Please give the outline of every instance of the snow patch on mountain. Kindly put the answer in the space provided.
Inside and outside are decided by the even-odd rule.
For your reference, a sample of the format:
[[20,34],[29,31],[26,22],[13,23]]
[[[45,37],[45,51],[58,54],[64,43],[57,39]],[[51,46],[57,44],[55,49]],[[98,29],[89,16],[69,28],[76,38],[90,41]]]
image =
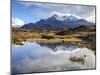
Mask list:
[[68,20],[76,21],[77,20],[82,18],[74,14],[64,13],[62,13],[54,11],[54,12],[51,13],[49,17],[53,17],[56,18],[56,19],[61,21]]

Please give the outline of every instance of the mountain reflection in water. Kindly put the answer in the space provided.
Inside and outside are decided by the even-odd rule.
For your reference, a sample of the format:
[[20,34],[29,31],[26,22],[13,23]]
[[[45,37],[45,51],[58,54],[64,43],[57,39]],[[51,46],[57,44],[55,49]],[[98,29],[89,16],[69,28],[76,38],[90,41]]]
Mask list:
[[[47,44],[32,42],[25,42],[24,45],[14,46],[12,48],[12,73],[24,73],[39,72],[56,71],[72,70],[85,69],[94,69],[95,67],[95,57],[94,53],[90,50],[86,48],[79,48],[76,46],[70,44],[64,43],[51,44]],[[84,64],[76,63],[78,62],[73,62],[68,59],[71,57],[84,57]],[[85,58],[84,56],[85,54]]]

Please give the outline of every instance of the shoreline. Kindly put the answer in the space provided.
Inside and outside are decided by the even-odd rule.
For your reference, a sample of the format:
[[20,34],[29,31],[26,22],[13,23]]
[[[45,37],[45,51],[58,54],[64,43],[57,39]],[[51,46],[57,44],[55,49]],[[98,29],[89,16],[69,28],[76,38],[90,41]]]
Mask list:
[[[37,43],[44,43],[44,44],[54,44],[54,43],[68,43],[79,47],[82,48],[85,47],[87,48],[90,49],[95,52],[95,49],[94,48],[92,48],[93,46],[92,46],[92,43],[91,44],[88,44],[89,43],[84,41],[84,42],[83,41],[64,41],[62,42],[62,40],[60,39],[57,42],[56,40],[53,40],[51,41],[51,40],[49,40],[47,41],[47,40],[30,40],[30,39],[27,39],[26,41],[22,41],[18,43],[13,43],[17,45],[24,45],[24,43],[23,42],[37,42]],[[52,41],[54,41],[52,42]],[[91,45],[91,46],[90,45]]]
[[13,30],[12,33],[12,43],[19,45],[23,45],[23,43],[21,42],[26,41],[32,42],[47,43],[70,43],[77,46],[81,47],[85,47],[90,49],[94,51],[96,51],[96,32],[94,31],[89,31],[91,32],[87,31],[75,31],[77,32],[73,31],[56,31],[50,30],[52,31],[42,30],[35,30],[31,31],[25,30]]

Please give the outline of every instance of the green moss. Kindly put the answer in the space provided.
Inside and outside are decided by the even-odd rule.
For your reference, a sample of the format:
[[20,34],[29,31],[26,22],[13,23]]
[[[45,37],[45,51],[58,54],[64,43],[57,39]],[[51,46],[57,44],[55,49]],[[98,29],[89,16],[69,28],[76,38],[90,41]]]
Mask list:
[[23,43],[22,42],[18,42],[18,41],[14,44],[19,45],[23,45]]

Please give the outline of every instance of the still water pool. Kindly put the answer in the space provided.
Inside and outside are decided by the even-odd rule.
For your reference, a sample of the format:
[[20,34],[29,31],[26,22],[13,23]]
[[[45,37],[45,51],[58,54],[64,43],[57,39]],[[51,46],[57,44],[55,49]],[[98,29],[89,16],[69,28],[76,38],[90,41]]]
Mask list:
[[[74,70],[87,69],[94,69],[95,67],[95,57],[94,53],[90,50],[86,48],[79,48],[76,46],[69,44],[65,43],[49,44],[40,43],[34,42],[25,42],[24,45],[13,45],[12,48],[12,73],[18,74],[21,73],[34,73],[39,72],[56,71]],[[74,62],[70,61],[70,57],[83,57],[84,59],[84,64],[78,63],[79,62]],[[85,58],[84,56],[85,54]]]

